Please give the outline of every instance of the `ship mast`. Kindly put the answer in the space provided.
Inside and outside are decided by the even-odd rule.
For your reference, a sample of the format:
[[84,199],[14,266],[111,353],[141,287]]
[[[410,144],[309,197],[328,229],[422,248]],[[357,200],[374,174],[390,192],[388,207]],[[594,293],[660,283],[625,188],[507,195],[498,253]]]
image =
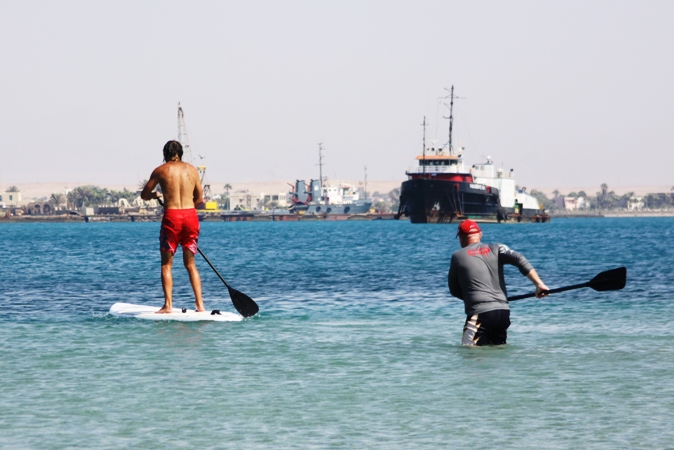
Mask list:
[[363,195],[363,199],[367,198],[367,166],[364,166],[364,186]]
[[[450,155],[454,154],[453,153],[452,139],[453,117],[453,101],[455,97],[453,93],[454,87],[452,84],[449,97],[450,97],[450,117],[444,117],[445,119],[449,119],[449,129],[448,146]],[[445,90],[449,90],[446,87]]]
[[450,109],[449,130],[449,147],[450,155],[453,153],[452,140],[453,115],[453,103],[454,97],[453,92],[454,88],[452,84],[450,95]]
[[422,122],[423,132],[423,136],[422,143],[423,141],[422,152],[423,157],[422,162],[422,169],[425,179],[426,165],[426,158],[425,160],[426,152],[426,118],[424,115],[423,124]]
[[319,184],[321,199],[324,197],[323,188],[323,182],[322,167],[323,163],[322,150],[322,143],[319,143]]

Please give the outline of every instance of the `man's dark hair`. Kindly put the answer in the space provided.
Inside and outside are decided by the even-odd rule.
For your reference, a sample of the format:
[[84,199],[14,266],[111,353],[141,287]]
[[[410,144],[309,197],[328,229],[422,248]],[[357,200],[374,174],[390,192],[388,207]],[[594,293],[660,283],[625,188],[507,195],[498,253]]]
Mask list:
[[173,141],[168,141],[165,145],[163,149],[164,159],[165,162],[169,162],[177,155],[182,162],[183,150],[182,145],[178,141],[172,140]]

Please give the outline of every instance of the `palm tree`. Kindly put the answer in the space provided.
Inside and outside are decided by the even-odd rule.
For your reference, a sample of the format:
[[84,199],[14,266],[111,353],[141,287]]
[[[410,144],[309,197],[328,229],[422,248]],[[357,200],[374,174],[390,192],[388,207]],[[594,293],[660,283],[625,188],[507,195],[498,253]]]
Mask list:
[[49,202],[52,206],[55,210],[56,209],[62,204],[66,203],[65,195],[61,193],[52,193],[50,197]]
[[68,195],[68,200],[72,203],[75,208],[79,208],[89,206],[91,206],[94,202],[96,195],[95,191],[93,190],[93,186],[81,186],[72,190]]
[[9,187],[6,192],[20,192],[19,188],[17,186],[13,185]]
[[132,202],[136,197],[137,196],[135,192],[130,191],[125,187],[123,191],[119,191],[111,190],[110,194],[111,192],[112,199],[115,203],[119,201],[119,200],[123,198],[130,202]]
[[596,196],[597,204],[600,209],[606,209],[608,206],[608,186],[606,183],[602,183],[600,187],[602,191],[598,192],[597,192]]
[[224,209],[229,210],[230,206],[229,190],[233,189],[232,188],[232,186],[228,183],[224,184],[225,196]]
[[148,181],[149,180],[145,179],[139,182],[137,187],[139,192],[143,190]]
[[392,203],[396,203],[399,202],[400,198],[400,188],[394,188],[388,193],[389,199]]

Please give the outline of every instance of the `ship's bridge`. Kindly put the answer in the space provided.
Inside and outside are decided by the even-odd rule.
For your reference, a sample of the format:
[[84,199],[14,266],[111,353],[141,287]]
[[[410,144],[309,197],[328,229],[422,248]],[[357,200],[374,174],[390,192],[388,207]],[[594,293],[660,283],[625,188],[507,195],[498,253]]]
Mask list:
[[429,155],[420,155],[416,157],[418,165],[407,168],[407,174],[434,173],[466,173],[465,168],[460,156],[445,154],[433,154]]

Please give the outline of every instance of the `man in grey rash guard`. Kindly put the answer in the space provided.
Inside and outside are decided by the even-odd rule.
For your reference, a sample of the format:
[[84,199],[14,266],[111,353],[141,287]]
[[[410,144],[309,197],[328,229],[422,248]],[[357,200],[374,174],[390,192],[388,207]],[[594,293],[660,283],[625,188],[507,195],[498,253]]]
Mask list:
[[536,288],[536,297],[540,298],[547,295],[548,288],[542,281],[535,270],[524,256],[502,244],[481,244],[482,233],[477,223],[467,219],[459,225],[457,235],[460,240],[461,249],[453,253],[448,276],[449,291],[452,295],[464,301],[467,318],[464,327],[462,345],[471,345],[476,346],[505,344],[507,339],[507,330],[510,324],[510,313],[503,271],[504,264],[514,265],[533,282]]

